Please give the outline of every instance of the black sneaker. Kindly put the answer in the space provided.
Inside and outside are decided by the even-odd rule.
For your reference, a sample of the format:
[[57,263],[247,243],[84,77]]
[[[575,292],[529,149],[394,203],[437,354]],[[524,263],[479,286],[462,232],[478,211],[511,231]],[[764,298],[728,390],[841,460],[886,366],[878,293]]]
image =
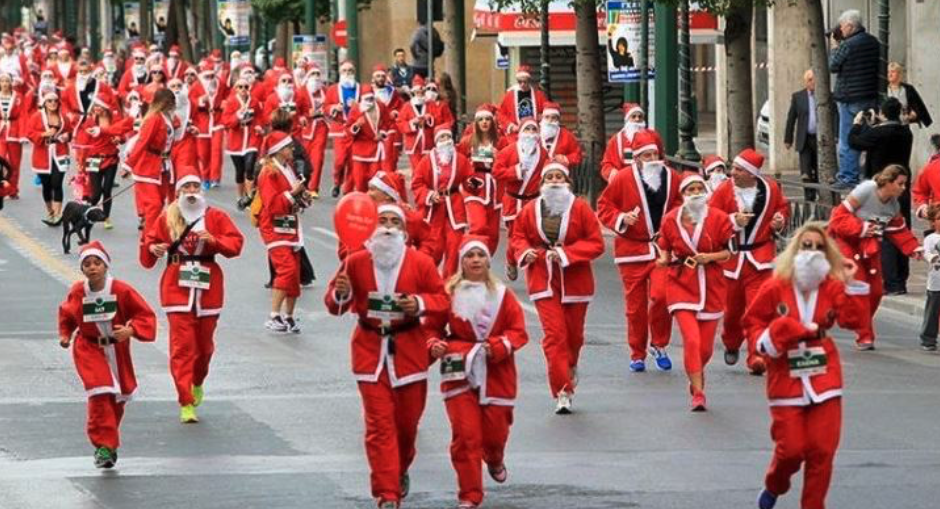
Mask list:
[[265,322],[265,327],[269,330],[276,332],[287,332],[288,327],[284,320],[279,316],[274,316]]
[[410,475],[406,472],[401,475],[400,482],[400,490],[402,499],[406,498],[410,492]]
[[238,210],[242,211],[248,208],[251,204],[254,198],[254,194],[248,194],[238,199],[236,203]]
[[937,352],[939,347],[935,344],[928,344],[926,345],[922,345],[922,350],[926,352]]
[[331,195],[334,199],[335,198],[339,197],[341,191],[339,186],[335,186],[332,188]]
[[117,459],[116,452],[106,447],[98,447],[94,454],[94,459],[95,467],[98,468],[109,469],[115,466]]
[[300,327],[293,317],[286,317],[284,321],[286,325],[286,332],[294,333],[295,334],[299,334],[301,331]]
[[724,355],[724,361],[726,365],[733,366],[738,362],[739,358],[739,350],[725,350]]

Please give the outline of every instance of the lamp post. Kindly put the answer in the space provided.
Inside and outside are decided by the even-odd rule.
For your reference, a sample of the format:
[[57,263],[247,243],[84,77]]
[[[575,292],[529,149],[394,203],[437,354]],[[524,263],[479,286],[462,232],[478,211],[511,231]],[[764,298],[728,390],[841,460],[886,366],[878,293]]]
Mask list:
[[695,146],[693,135],[695,128],[695,120],[692,110],[691,56],[690,29],[690,13],[689,0],[682,0],[680,6],[680,37],[679,52],[680,56],[679,75],[680,86],[679,95],[680,101],[679,124],[679,148],[677,155],[682,159],[696,162],[701,160],[701,156]]
[[549,52],[550,48],[549,29],[549,0],[541,0],[540,9],[540,88],[547,96],[551,97],[550,88],[550,76],[549,78],[550,67]]
[[882,98],[886,96],[887,90],[887,71],[889,56],[890,17],[890,7],[889,0],[879,0],[879,13],[878,17],[879,25],[880,54],[879,71],[879,87]]
[[649,123],[649,96],[648,92],[649,82],[648,78],[649,70],[649,22],[650,0],[641,0],[641,31],[639,63],[640,69],[640,91],[639,89],[640,104],[645,116],[647,124]]

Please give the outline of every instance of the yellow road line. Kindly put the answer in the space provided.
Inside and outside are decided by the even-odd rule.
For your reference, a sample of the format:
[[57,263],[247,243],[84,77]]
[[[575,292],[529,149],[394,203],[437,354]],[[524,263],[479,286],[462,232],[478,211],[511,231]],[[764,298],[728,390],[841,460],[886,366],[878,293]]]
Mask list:
[[66,263],[37,241],[31,237],[9,219],[4,217],[0,217],[0,233],[11,241],[14,248],[26,257],[28,261],[53,277],[68,285],[83,278],[81,272],[75,267]]

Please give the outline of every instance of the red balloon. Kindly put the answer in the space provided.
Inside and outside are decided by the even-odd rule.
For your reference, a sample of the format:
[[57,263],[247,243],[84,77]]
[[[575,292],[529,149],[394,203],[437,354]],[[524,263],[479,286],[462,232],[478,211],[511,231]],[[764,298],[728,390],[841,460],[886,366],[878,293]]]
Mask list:
[[353,251],[360,249],[365,242],[371,237],[375,230],[378,222],[377,208],[374,201],[366,194],[361,192],[354,192],[344,196],[338,203],[334,213],[334,227],[340,241]]

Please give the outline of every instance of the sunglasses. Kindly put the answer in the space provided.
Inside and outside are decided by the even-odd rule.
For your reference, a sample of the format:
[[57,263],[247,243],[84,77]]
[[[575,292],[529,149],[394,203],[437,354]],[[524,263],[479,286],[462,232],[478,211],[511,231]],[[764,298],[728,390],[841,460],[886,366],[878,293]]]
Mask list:
[[244,90],[248,89],[248,86],[242,85],[238,85],[240,86],[236,86],[236,89],[240,90]]
[[812,242],[812,241],[801,241],[801,250],[823,251],[825,248],[824,244]]

